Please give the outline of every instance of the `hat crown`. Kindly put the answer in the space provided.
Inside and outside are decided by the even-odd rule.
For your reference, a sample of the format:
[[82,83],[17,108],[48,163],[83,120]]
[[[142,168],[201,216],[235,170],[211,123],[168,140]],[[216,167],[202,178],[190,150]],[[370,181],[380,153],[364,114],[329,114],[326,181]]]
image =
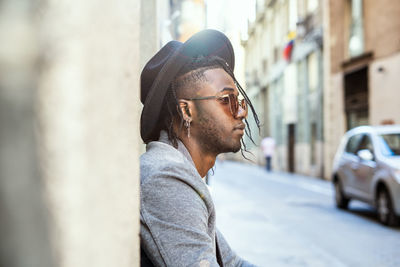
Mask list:
[[143,69],[141,75],[141,97],[140,99],[143,105],[144,104],[148,93],[150,90],[156,77],[165,64],[174,53],[176,51],[182,46],[182,43],[178,41],[170,41],[157,52],[148,62]]

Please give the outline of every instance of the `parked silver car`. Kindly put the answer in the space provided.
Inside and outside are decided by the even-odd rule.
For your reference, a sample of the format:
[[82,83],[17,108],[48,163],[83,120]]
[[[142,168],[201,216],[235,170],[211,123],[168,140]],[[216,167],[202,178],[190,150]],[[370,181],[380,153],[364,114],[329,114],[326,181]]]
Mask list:
[[357,199],[376,207],[378,215],[379,221],[386,225],[395,225],[399,223],[400,209],[400,125],[389,125],[387,126],[361,126],[353,129],[347,132],[342,139],[334,160],[333,171],[333,181],[335,189],[335,197],[337,208],[346,209],[351,199]]

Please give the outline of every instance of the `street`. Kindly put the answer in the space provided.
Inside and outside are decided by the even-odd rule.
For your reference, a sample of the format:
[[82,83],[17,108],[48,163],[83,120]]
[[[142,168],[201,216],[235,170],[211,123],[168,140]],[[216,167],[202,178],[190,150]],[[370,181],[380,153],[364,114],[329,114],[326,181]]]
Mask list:
[[217,161],[214,171],[214,175],[210,175],[210,189],[217,209],[217,225],[233,249],[243,258],[260,266],[395,266],[400,266],[400,227],[391,228],[381,225],[377,220],[374,209],[367,205],[357,201],[351,201],[348,211],[343,211],[336,208],[334,204],[333,188],[330,182],[315,178],[284,173],[268,173],[260,166],[229,161]]

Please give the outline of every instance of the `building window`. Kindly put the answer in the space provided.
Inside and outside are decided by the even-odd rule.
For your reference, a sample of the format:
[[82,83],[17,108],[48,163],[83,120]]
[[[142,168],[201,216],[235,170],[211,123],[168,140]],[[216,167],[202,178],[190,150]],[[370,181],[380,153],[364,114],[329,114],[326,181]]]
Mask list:
[[314,121],[312,124],[311,122],[311,144],[310,159],[311,165],[315,166],[317,162],[316,158],[317,150],[317,145],[316,147],[317,141],[317,125]]
[[262,64],[263,74],[266,74],[268,69],[268,62],[267,58],[265,58],[262,60]]
[[274,17],[274,43],[275,47],[280,46],[282,42],[282,33],[284,29],[282,29],[282,19],[280,11],[280,6],[275,6],[274,9],[275,12]]
[[248,11],[248,23],[253,24],[251,23],[255,22],[256,18],[257,6],[257,1],[255,0],[250,0]]
[[279,47],[274,47],[273,54],[274,59],[273,61],[274,63],[278,62],[280,58],[280,53],[281,55],[280,51],[281,51]]
[[298,19],[297,4],[297,0],[289,0],[289,31],[295,31],[297,26]]
[[253,84],[254,86],[258,86],[259,84],[259,80],[258,73],[257,69],[254,69],[252,72],[252,78]]
[[318,7],[318,0],[307,0],[307,13],[310,14],[315,12]]
[[317,90],[318,84],[318,65],[317,54],[316,52],[312,52],[308,57],[307,59],[308,63],[308,76],[309,92],[313,92]]
[[356,57],[364,52],[364,47],[363,24],[363,0],[351,0],[351,10],[350,29],[349,44],[348,42],[349,49],[349,53],[350,57]]

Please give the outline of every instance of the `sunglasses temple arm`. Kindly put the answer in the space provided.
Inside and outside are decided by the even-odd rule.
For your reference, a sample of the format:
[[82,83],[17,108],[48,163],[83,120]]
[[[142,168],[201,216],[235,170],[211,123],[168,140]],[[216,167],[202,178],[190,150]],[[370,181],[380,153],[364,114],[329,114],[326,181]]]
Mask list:
[[193,100],[200,100],[215,99],[219,97],[216,96],[209,96],[205,97],[191,98],[185,98],[184,100],[192,101]]

